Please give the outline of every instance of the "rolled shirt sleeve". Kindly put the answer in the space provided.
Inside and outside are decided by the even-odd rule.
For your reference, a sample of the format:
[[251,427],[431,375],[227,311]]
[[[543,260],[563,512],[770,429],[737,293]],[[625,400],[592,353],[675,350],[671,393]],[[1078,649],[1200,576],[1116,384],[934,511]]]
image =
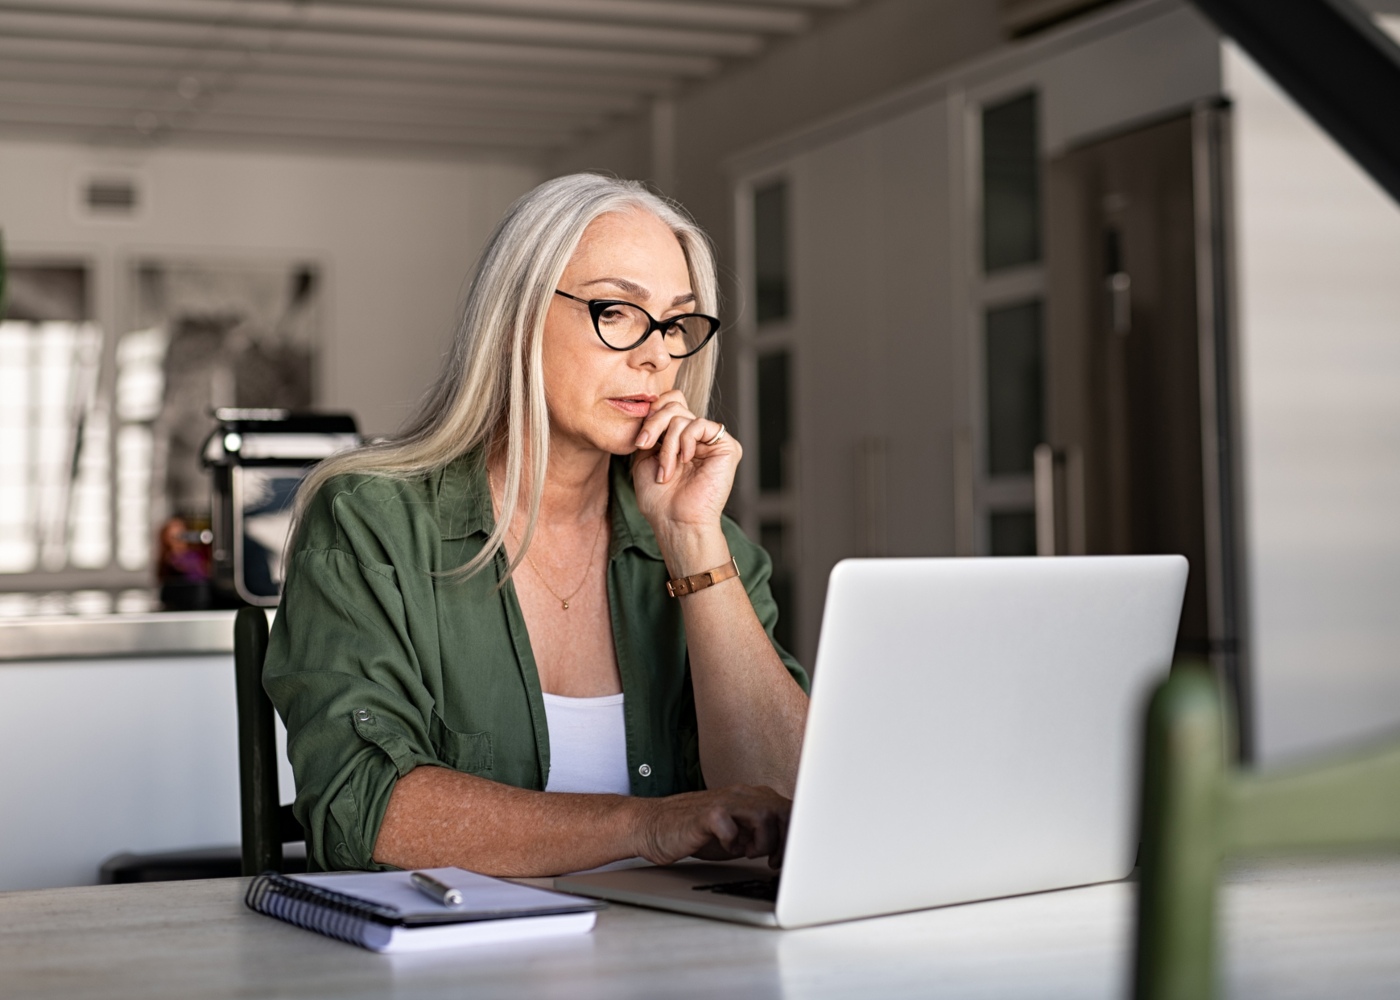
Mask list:
[[314,501],[303,523],[300,542],[291,560],[283,600],[273,628],[264,678],[265,688],[282,713],[289,734],[288,751],[298,784],[294,813],[307,831],[308,852],[314,867],[372,869],[374,844],[395,781],[421,764],[438,764],[426,724],[434,700],[424,685],[394,567],[371,559],[354,536],[336,524],[334,491],[328,489]]

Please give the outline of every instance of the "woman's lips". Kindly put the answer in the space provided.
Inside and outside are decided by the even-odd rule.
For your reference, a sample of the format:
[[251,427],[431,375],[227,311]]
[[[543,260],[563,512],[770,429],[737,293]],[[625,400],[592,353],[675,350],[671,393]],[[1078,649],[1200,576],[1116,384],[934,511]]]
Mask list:
[[647,416],[656,397],[647,395],[639,395],[637,396],[608,398],[607,402],[628,416],[638,418],[643,418]]

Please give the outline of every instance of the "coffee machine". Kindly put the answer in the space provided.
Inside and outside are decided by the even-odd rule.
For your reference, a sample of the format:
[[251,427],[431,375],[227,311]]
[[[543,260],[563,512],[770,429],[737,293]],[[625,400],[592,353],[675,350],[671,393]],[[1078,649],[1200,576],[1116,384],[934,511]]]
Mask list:
[[284,574],[284,559],[297,490],[310,469],[324,458],[361,443],[354,417],[348,414],[295,412],[281,409],[220,408],[212,413],[219,424],[203,445],[202,462],[212,475],[212,584],[217,599],[226,605],[276,606],[279,601]]

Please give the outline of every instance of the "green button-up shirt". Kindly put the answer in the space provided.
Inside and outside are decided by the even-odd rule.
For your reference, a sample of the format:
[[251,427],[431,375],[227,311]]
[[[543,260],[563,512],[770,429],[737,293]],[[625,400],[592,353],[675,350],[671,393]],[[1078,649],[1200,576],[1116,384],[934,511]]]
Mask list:
[[[372,852],[395,781],[419,765],[447,767],[523,788],[544,789],[550,766],[548,726],[529,636],[513,585],[497,586],[508,565],[500,552],[491,570],[466,579],[451,573],[481,551],[495,521],[480,453],[476,451],[423,478],[408,480],[369,475],[344,476],[327,483],[309,505],[290,556],[282,602],[273,627],[264,676],[265,687],[285,722],[297,789],[294,811],[307,832],[310,865],[322,869],[373,869]],[[606,581],[624,702],[627,758],[633,795],[659,796],[702,788],[697,725],[681,608],[664,590],[668,575],[653,532],[638,508],[626,459],[616,459],[611,468],[611,540]],[[769,589],[769,556],[726,517],[722,527],[755,611],[771,640],[778,613]],[[775,641],[775,650],[805,690],[808,676]]]

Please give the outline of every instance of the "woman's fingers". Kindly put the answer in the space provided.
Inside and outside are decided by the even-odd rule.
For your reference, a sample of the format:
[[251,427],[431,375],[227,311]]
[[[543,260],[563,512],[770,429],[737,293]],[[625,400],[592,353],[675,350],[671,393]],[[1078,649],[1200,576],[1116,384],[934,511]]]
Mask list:
[[683,399],[674,399],[664,402],[659,399],[645,419],[636,441],[637,447],[641,449],[651,448],[658,462],[657,482],[666,482],[674,468],[678,430],[695,420],[695,416],[685,407]]
[[716,422],[698,418],[686,411],[669,414],[664,431],[656,450],[658,462],[657,482],[664,483],[671,479],[679,466],[693,462],[700,447],[716,435],[722,426]]
[[666,864],[694,854],[711,860],[743,857],[762,857],[781,858],[791,802],[770,789],[738,786],[731,788],[679,795],[651,802],[650,828],[642,854],[655,863]]
[[689,423],[680,433],[680,461],[687,463],[693,461],[699,447],[714,438],[723,426],[715,421],[697,418]]
[[673,390],[658,398],[643,422],[635,442],[639,449],[652,449],[658,463],[656,478],[658,483],[667,482],[673,477],[678,466],[692,462],[702,444],[715,436],[722,426],[716,422],[698,418],[689,408],[682,394],[677,390]]
[[752,858],[777,855],[781,857],[791,802],[768,788],[737,787],[720,792],[725,796],[726,814],[735,826],[736,834],[732,839],[720,842],[735,857],[742,856]]
[[658,449],[659,464],[657,481],[664,483],[672,478],[679,460],[681,443],[685,428],[695,422],[693,415],[687,413],[674,415],[667,425],[665,435],[661,439]]
[[694,415],[689,409],[683,395],[677,390],[672,390],[659,397],[652,405],[647,416],[643,421],[636,442],[638,448],[656,447],[672,418],[679,413],[690,419],[694,419]]

